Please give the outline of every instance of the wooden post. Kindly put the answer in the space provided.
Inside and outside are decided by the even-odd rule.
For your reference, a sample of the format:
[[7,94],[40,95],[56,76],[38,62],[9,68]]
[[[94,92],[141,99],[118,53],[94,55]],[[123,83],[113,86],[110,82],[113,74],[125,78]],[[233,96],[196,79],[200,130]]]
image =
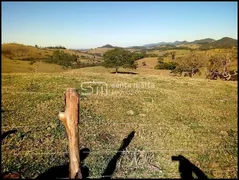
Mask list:
[[65,112],[59,112],[59,118],[62,122],[66,129],[68,141],[69,155],[70,160],[69,167],[69,178],[83,179],[82,178],[82,174],[80,169],[80,165],[79,144],[79,134],[78,130],[79,116],[79,96],[75,89],[73,88],[67,88],[65,95],[65,104],[66,102],[65,108]]

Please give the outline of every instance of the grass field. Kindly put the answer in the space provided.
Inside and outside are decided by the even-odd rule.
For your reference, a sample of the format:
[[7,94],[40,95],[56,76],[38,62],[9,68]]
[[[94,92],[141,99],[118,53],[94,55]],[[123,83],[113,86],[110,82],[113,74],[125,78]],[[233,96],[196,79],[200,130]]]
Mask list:
[[54,64],[50,64],[42,62],[37,62],[33,64],[31,64],[31,61],[13,60],[6,57],[2,55],[2,73],[24,73],[31,72],[29,73],[38,72],[61,72],[65,70],[62,66]]
[[[134,71],[139,74],[132,75],[128,74],[110,74],[115,69],[108,69],[101,67],[92,67],[68,71],[48,73],[2,73],[2,131],[5,132],[16,128],[17,132],[6,137],[2,143],[2,165],[3,171],[16,171],[22,173],[23,178],[35,178],[51,167],[62,165],[68,162],[67,150],[67,140],[64,128],[58,118],[59,111],[64,111],[64,93],[67,87],[74,87],[81,94],[79,131],[80,135],[80,148],[90,148],[89,156],[85,160],[85,164],[89,169],[89,177],[97,178],[101,176],[105,168],[120,146],[124,138],[135,130],[135,136],[117,163],[113,178],[179,178],[178,167],[178,162],[172,162],[171,156],[181,154],[202,170],[210,178],[237,178],[238,168],[237,158],[238,154],[237,107],[238,98],[237,93],[237,82],[215,81],[193,78],[173,77],[160,75],[160,71],[141,68]],[[81,83],[90,81],[107,83],[108,93],[84,95],[81,89]],[[121,67],[118,71],[126,71]],[[95,91],[98,85],[93,85]]]
[[[102,61],[102,58],[98,56],[95,56],[91,54],[78,51],[75,51],[67,49],[58,49],[40,48],[28,45],[19,44],[15,43],[4,43],[6,44],[2,44],[2,59],[17,60],[29,61],[32,60],[37,60],[38,62],[44,60],[48,58],[52,55],[54,51],[59,50],[72,55],[73,54],[78,56],[78,60],[85,63],[92,63]],[[4,67],[7,67],[7,65],[4,65]],[[15,71],[10,71],[13,72]]]

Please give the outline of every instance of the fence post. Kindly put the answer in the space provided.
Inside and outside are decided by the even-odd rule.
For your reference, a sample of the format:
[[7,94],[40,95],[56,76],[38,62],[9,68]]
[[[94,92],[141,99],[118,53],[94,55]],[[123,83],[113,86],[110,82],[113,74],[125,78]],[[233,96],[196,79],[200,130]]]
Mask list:
[[71,178],[82,179],[82,175],[80,167],[79,143],[79,134],[78,130],[79,116],[79,96],[75,89],[73,88],[67,88],[65,95],[65,112],[59,112],[59,118],[62,122],[65,127],[67,133],[68,143],[69,156],[70,160],[69,167],[69,178]]

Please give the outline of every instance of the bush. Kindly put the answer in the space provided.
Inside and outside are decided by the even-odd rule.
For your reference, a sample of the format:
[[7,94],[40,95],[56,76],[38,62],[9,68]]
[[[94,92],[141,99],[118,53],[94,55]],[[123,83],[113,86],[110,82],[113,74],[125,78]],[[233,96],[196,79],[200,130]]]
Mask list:
[[155,66],[155,69],[162,69],[173,70],[177,67],[177,63],[173,62],[167,62],[169,63],[165,62],[163,62],[159,63],[159,64]]
[[158,55],[156,54],[149,53],[148,55],[147,53],[145,57],[158,57]]
[[72,62],[77,62],[77,57],[76,55],[72,55],[68,53],[63,53],[65,52],[57,50],[55,51],[54,51],[51,57],[44,62],[51,63],[53,63],[61,65],[67,67],[71,66],[74,63]]
[[164,64],[164,63],[160,64],[159,64],[155,66],[155,69],[165,69]]
[[74,69],[87,67],[91,67],[103,65],[102,64],[101,62],[95,63],[91,63],[77,62],[77,64],[73,65],[72,68]]
[[157,60],[158,58],[158,61],[159,65],[161,62],[162,64],[164,59],[163,56],[158,56]]
[[36,60],[33,60],[29,62],[30,65],[34,65],[32,64],[36,63]]
[[146,56],[145,52],[133,52],[132,54],[132,58],[134,61],[137,60],[141,59],[145,57],[146,57]]

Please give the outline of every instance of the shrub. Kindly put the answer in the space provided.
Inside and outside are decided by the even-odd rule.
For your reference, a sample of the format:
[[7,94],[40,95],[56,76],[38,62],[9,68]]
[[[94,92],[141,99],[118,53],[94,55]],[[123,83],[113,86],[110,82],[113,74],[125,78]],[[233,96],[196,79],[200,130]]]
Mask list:
[[163,62],[159,63],[159,64],[155,66],[155,69],[162,69],[173,70],[177,67],[177,63],[173,62],[167,62],[169,63],[165,62]]
[[57,50],[53,52],[52,56],[50,56],[50,58],[45,61],[45,62],[58,64],[63,66],[68,67],[72,65],[72,62],[76,62],[77,60],[77,59],[76,55],[72,55],[68,53],[63,53],[65,52]]

